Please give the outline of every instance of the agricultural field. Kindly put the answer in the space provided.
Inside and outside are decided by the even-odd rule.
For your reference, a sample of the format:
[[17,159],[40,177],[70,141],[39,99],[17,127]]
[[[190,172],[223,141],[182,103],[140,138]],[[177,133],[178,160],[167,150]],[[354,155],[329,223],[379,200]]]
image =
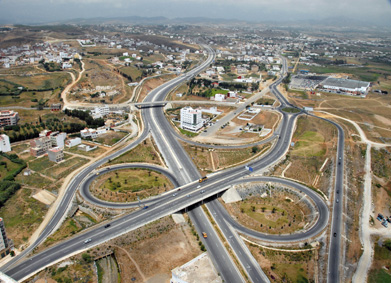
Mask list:
[[107,201],[120,202],[137,201],[138,197],[142,199],[157,195],[169,190],[173,189],[173,186],[167,177],[160,173],[151,170],[137,169],[122,169],[103,174],[98,177],[90,189],[93,195],[99,198]]

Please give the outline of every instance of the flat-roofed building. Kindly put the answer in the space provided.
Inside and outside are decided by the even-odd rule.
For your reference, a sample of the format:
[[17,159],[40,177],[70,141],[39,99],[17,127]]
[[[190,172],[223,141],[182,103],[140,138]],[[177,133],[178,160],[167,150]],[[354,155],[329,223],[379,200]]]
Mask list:
[[180,116],[180,127],[183,129],[193,131],[197,131],[201,129],[203,125],[202,112],[201,110],[190,108],[192,107],[185,107],[181,109]]
[[56,163],[62,161],[64,157],[63,149],[62,149],[58,147],[55,147],[48,150],[48,154],[49,160]]
[[337,78],[329,77],[320,84],[321,88],[334,92],[339,93],[347,93],[357,95],[365,95],[367,94],[370,87],[370,83],[362,81],[339,78]]
[[16,125],[20,119],[18,113],[19,112],[15,112],[12,110],[1,110],[0,113],[0,127],[2,127],[12,125]]
[[36,157],[45,154],[51,147],[52,149],[52,143],[50,137],[46,136],[43,136],[30,141],[30,154]]

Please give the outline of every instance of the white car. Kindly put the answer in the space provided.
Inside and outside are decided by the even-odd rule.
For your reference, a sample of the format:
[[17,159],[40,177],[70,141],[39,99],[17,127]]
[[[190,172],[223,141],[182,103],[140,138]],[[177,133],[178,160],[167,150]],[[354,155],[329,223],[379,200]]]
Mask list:
[[84,244],[86,244],[90,242],[91,242],[91,238],[87,239],[84,241]]

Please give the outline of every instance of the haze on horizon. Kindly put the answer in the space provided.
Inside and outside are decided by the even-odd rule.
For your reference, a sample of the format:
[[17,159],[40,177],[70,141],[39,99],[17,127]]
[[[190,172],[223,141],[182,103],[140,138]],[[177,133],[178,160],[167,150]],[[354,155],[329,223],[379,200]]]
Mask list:
[[226,0],[148,0],[65,0],[0,0],[0,24],[28,24],[54,22],[81,18],[86,19],[100,17],[110,18],[131,16],[150,17],[165,17],[169,18],[186,17],[198,17],[234,19],[258,22],[269,21],[278,22],[333,18],[347,18],[352,19],[356,22],[370,23],[381,25],[391,26],[391,0],[341,0],[244,0],[240,1]]

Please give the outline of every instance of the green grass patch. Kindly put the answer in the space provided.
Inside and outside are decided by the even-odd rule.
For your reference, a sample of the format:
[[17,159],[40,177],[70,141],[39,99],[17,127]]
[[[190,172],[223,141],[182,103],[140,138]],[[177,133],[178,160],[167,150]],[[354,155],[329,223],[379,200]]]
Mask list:
[[296,108],[288,107],[286,107],[282,109],[284,112],[291,113],[298,113],[302,111]]
[[137,169],[126,169],[122,170],[119,170],[102,175],[99,179],[106,179],[100,187],[100,189],[108,189],[112,191],[124,192],[128,191],[132,192],[136,192],[153,188],[158,187],[168,187],[169,183],[167,179],[161,174],[157,172],[151,170]]
[[196,133],[182,129],[183,128],[178,127],[178,128],[181,133],[181,134],[185,135],[189,137],[194,137],[198,136],[198,133]]
[[368,279],[368,283],[391,283],[391,276],[388,272],[383,269],[377,269],[375,270],[371,270],[369,273]]

